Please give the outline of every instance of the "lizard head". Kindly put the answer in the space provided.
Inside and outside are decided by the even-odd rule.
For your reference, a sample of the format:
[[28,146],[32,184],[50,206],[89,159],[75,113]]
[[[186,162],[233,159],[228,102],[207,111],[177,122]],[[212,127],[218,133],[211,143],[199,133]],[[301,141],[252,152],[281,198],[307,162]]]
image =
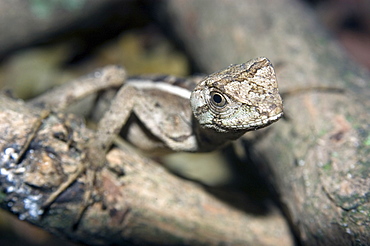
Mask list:
[[213,129],[219,132],[244,132],[257,129],[262,128],[278,120],[283,114],[283,108],[281,96],[279,95],[276,77],[274,69],[270,61],[264,57],[260,57],[239,65],[232,65],[223,70],[214,73],[204,78],[193,90],[191,96],[191,104],[194,116],[199,123],[204,128]]

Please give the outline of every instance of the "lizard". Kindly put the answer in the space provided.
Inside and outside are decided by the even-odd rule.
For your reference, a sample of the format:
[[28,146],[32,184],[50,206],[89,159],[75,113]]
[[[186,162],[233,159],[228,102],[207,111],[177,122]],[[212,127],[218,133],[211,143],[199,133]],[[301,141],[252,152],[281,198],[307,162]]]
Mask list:
[[[99,75],[105,78],[104,82],[88,77],[51,91],[31,101],[31,104],[50,108],[56,111],[66,108],[71,103],[89,95],[112,86],[118,89],[108,109],[104,109],[104,115],[100,116],[95,138],[91,140],[86,152],[86,157],[78,171],[53,192],[45,203],[45,207],[49,206],[56,198],[84,172],[92,170],[91,186],[95,181],[97,172],[106,164],[105,155],[113,143],[116,136],[121,133],[124,139],[141,149],[148,150],[164,150],[194,152],[207,152],[219,148],[243,135],[249,131],[265,127],[281,118],[283,114],[283,106],[281,97],[279,93],[274,69],[270,61],[264,57],[259,57],[242,64],[232,65],[224,69],[211,74],[202,79],[197,83],[193,83],[190,90],[165,81],[156,81],[146,78],[135,78],[127,79],[125,71],[117,67],[110,67],[101,71]],[[77,91],[86,85],[88,90]],[[88,192],[86,199],[92,194]],[[72,87],[74,92],[69,92]]]

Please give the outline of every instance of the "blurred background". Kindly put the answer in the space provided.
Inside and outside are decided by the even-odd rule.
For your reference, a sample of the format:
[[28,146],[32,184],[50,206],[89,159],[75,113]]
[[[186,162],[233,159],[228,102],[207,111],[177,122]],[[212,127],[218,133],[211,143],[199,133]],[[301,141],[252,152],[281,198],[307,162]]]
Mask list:
[[[180,76],[201,72],[192,62],[194,58],[189,56],[182,48],[181,42],[174,37],[163,21],[158,21],[157,4],[164,1],[104,0],[0,0],[0,89],[9,89],[17,97],[24,99],[31,98],[56,85],[60,84],[108,64],[118,64],[126,68],[130,75],[153,73],[170,74]],[[370,0],[307,0],[304,2],[312,8],[320,22],[338,41],[355,61],[370,70]],[[0,245],[17,245],[21,244],[32,245],[67,245],[66,241],[54,237],[43,231],[16,219],[0,210]],[[215,169],[204,182],[210,184],[221,182],[228,173],[222,169]]]

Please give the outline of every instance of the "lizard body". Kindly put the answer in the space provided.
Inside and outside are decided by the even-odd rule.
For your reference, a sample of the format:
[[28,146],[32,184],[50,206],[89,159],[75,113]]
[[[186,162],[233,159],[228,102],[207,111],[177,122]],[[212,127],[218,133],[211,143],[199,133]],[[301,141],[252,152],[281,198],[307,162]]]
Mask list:
[[[117,92],[113,91],[114,99],[108,99],[110,105],[101,107],[98,103],[94,111],[103,112],[94,117],[99,121],[95,137],[89,141],[84,160],[80,163],[78,171],[53,192],[45,203],[45,207],[50,206],[60,194],[84,172],[87,174],[90,186],[101,187],[95,183],[99,180],[99,172],[106,164],[105,155],[111,146],[116,136],[121,133],[125,139],[143,150],[164,150],[197,152],[212,151],[241,136],[246,132],[264,127],[278,120],[283,115],[283,105],[278,90],[275,72],[268,58],[260,57],[238,65],[232,65],[224,69],[209,75],[198,82],[183,80],[184,87],[192,87],[192,90],[180,87],[177,80],[167,77],[157,80],[145,78],[134,78],[127,80],[125,70],[112,66],[73,82],[68,85],[57,88],[31,101],[30,104],[41,106],[57,111],[64,109],[70,104],[94,93],[112,88],[119,88]],[[85,194],[85,202],[91,199],[93,189],[89,189]],[[86,90],[80,89],[86,86]]]
[[[140,149],[151,152],[175,151],[198,152],[212,151],[239,137],[248,131],[264,127],[279,119],[282,115],[282,101],[278,91],[275,73],[270,61],[266,58],[258,58],[244,64],[232,65],[225,69],[214,73],[200,80],[199,78],[183,80],[170,76],[129,78],[125,84],[118,92],[112,105],[98,106],[100,113],[95,113],[95,120],[101,119],[104,112],[104,119],[112,119],[104,123],[102,119],[100,129],[108,128],[120,131],[123,138]],[[107,101],[113,101],[111,95]]]
[[261,57],[242,64],[232,65],[224,69],[209,75],[202,79],[198,77],[191,79],[179,79],[173,76],[153,76],[135,77],[127,79],[124,70],[116,67],[109,67],[102,71],[53,90],[31,101],[35,105],[42,105],[47,108],[57,111],[64,109],[72,103],[92,94],[103,90],[107,91],[96,104],[93,110],[92,118],[99,122],[96,144],[106,148],[112,144],[114,137],[120,133],[122,137],[140,149],[151,152],[175,151],[198,152],[212,151],[239,137],[248,131],[257,129],[267,126],[281,117],[283,112],[282,100],[279,94],[274,68],[267,58]]

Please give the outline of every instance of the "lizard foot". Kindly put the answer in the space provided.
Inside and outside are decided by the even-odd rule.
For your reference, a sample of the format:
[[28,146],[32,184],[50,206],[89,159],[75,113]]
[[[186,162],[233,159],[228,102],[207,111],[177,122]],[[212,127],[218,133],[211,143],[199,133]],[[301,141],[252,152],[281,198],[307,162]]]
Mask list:
[[[54,191],[52,193],[44,203],[43,206],[44,214],[48,211],[51,205],[56,202],[59,197],[71,186],[76,182],[79,177],[85,173],[86,177],[84,192],[83,197],[83,201],[80,207],[77,212],[72,228],[75,230],[77,229],[85,212],[89,207],[95,203],[103,200],[103,192],[100,187],[101,187],[100,183],[101,179],[99,169],[101,168],[95,168],[93,167],[101,167],[93,164],[95,163],[105,163],[105,153],[90,148],[87,150],[87,154],[83,161],[79,163],[78,168],[73,174]],[[87,167],[87,163],[89,164],[89,168]],[[99,158],[95,158],[98,156],[99,155]],[[97,153],[102,153],[100,155]],[[103,206],[104,208],[104,201]],[[104,157],[104,159],[101,158]]]

